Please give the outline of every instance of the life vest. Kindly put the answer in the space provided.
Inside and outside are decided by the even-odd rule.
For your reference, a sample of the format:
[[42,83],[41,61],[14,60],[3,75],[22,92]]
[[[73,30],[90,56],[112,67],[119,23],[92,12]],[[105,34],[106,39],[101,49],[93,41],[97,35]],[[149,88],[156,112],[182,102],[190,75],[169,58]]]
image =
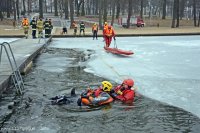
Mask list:
[[77,28],[77,24],[75,23],[73,23],[73,28]]
[[88,98],[81,98],[81,102],[85,105],[93,107],[91,106],[99,106],[111,103],[112,101],[113,103],[113,98],[111,97],[109,97],[109,99],[105,101],[98,102],[98,103],[99,104],[95,105],[92,103],[93,97],[92,95],[94,95],[94,97],[100,97],[101,92],[102,93],[106,93],[104,92],[103,92],[101,88],[94,90],[94,92],[90,91],[87,93]]
[[85,24],[83,23],[80,24],[80,29],[85,29]]
[[93,31],[97,31],[98,30],[98,26],[97,25],[93,25],[92,29]]
[[112,28],[110,29],[106,29],[105,31],[105,35],[109,37],[112,36],[114,36],[114,32]]
[[22,22],[23,27],[24,26],[28,26],[29,24],[29,23],[28,19],[23,19]]

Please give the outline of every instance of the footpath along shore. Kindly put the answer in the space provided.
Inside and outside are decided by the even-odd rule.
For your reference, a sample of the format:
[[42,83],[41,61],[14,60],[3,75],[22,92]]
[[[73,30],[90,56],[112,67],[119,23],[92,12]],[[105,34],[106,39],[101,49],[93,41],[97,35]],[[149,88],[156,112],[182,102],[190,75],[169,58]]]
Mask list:
[[[200,35],[200,27],[196,27],[189,26],[185,27],[176,28],[164,27],[146,27],[140,28],[136,27],[129,29],[127,29],[119,27],[114,27],[114,29],[117,37],[118,36],[165,36],[184,35]],[[22,28],[14,28],[11,26],[0,26],[0,37],[3,38],[7,38],[24,37],[23,30]],[[62,28],[60,27],[54,27],[54,31],[52,34],[53,37],[74,37],[73,33],[73,29],[68,29],[68,33],[64,35],[61,35]],[[90,37],[92,36],[92,32],[91,27],[86,27],[85,32],[85,36],[83,37]],[[100,30],[99,29],[98,36],[102,36],[102,30]],[[79,28],[77,34],[76,38],[77,37],[79,37]],[[29,29],[29,36],[31,36],[31,32]]]

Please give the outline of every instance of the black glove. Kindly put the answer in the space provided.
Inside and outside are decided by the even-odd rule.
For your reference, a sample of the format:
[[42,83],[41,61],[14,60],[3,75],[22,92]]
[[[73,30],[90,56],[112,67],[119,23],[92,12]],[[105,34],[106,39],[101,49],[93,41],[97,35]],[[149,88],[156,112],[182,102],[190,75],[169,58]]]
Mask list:
[[113,89],[109,92],[111,93],[115,93],[115,91]]

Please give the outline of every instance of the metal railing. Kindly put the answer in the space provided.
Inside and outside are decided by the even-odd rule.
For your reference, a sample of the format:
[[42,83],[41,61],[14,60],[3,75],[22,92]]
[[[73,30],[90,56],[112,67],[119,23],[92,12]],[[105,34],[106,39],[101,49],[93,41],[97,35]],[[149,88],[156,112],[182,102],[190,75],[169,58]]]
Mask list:
[[14,85],[16,89],[17,93],[22,94],[22,90],[24,89],[24,85],[22,77],[18,67],[13,53],[10,45],[8,42],[2,42],[4,43],[0,44],[0,66],[2,62],[3,48],[5,51],[5,55],[6,53],[11,69],[12,69],[12,73],[11,77]]

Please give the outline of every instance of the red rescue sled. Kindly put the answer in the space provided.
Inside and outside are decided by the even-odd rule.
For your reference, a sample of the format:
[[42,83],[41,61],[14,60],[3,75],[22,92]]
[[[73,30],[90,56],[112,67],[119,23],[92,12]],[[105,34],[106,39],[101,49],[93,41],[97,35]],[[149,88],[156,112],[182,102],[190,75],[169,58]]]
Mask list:
[[130,55],[135,54],[131,51],[123,50],[117,48],[113,48],[107,47],[104,46],[104,49],[108,52],[110,52],[114,54],[119,54],[126,55]]
[[112,48],[104,46],[104,49],[108,52],[115,54],[124,55],[130,55],[134,54],[133,51],[128,50],[130,51],[126,50],[118,49],[117,46],[116,41],[114,41],[114,48]]

